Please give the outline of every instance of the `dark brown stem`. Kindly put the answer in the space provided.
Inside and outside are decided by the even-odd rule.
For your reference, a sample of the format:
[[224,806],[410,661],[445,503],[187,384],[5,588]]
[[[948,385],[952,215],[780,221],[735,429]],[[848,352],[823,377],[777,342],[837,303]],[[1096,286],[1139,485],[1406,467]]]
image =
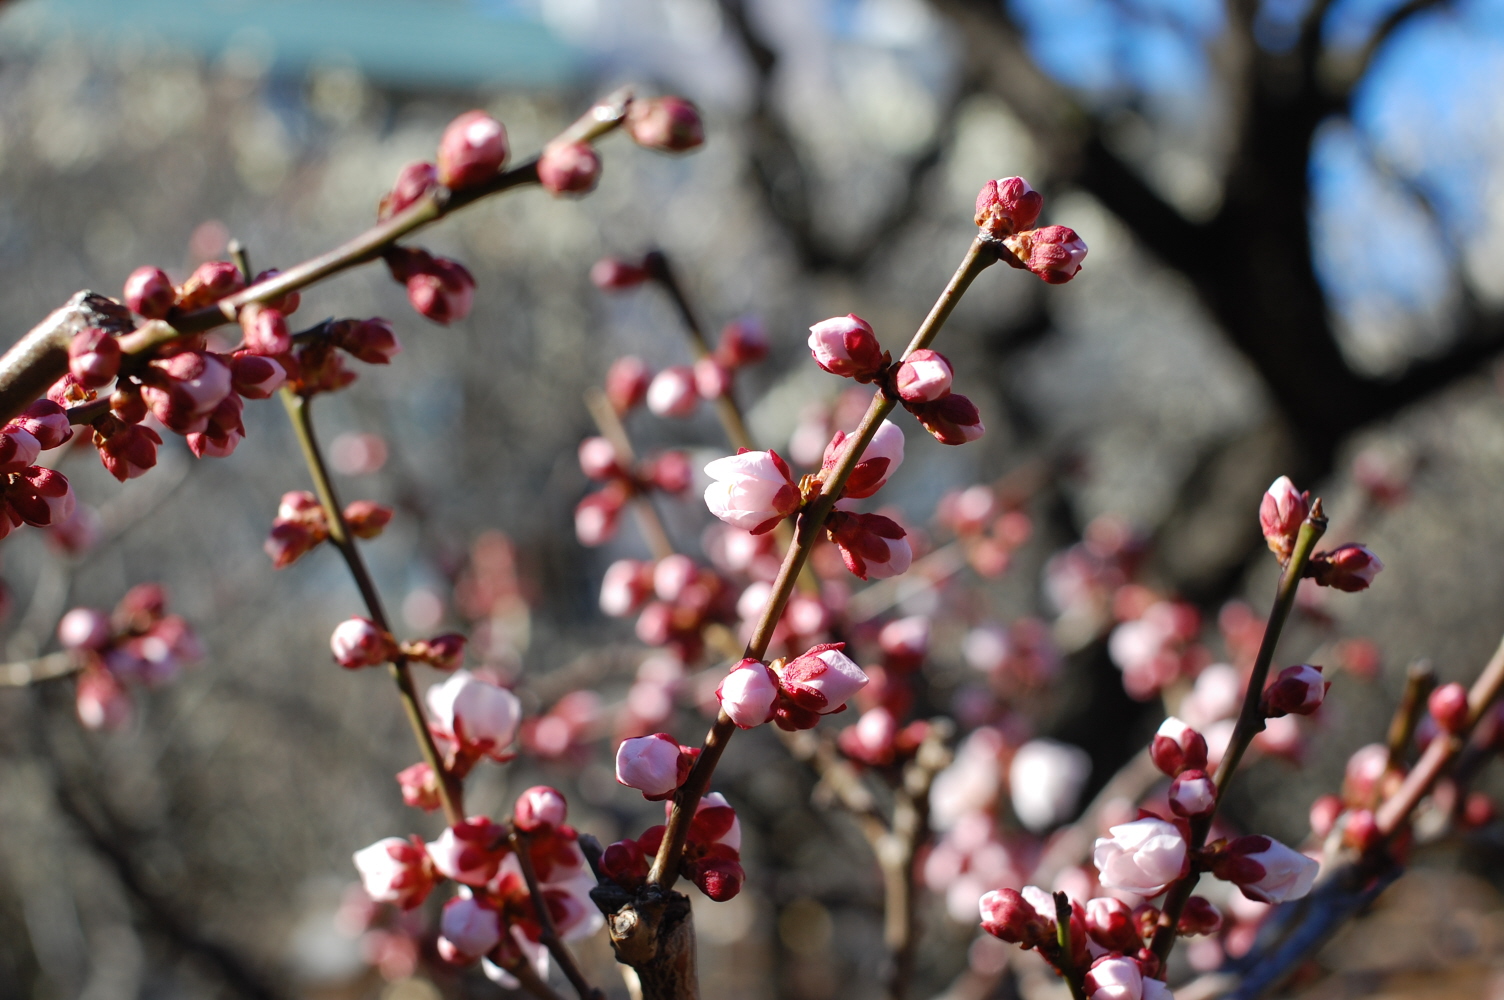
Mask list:
[[507,966],[505,970],[517,979],[523,990],[542,1000],[565,1000],[565,998],[541,979],[526,958],[523,958],[514,965]]
[[[600,434],[611,443],[622,465],[628,470],[635,466],[636,456],[628,435],[615,409],[600,389],[592,388],[585,393],[585,402]],[[661,560],[676,553],[674,547],[650,497],[634,485],[632,501],[639,527],[655,559]]]
[[604,1000],[604,994],[589,984],[581,971],[573,954],[559,936],[556,926],[543,895],[530,854],[530,839],[526,833],[518,830],[513,827],[508,838],[517,858],[542,931],[541,941],[558,964],[582,1000]]
[[[1403,768],[1404,758],[1429,695],[1437,683],[1436,674],[1429,661],[1420,660],[1410,666],[1407,672],[1407,682],[1401,701],[1393,717],[1387,736],[1388,758],[1386,771],[1398,772]],[[1384,782],[1375,783],[1375,795],[1381,793]]]
[[[763,660],[775,628],[792,593],[798,575],[818,539],[820,530],[859,460],[886,415],[896,406],[895,400],[880,391],[875,394],[857,431],[847,439],[842,455],[816,497],[797,516],[795,535],[778,573],[767,604],[743,656]],[[723,710],[706,738],[701,753],[687,779],[675,795],[666,831],[648,877],[649,884],[670,890],[676,882],[689,827],[701,797],[707,792],[712,774],[736,726]],[[962,262],[906,349],[904,356],[929,345],[975,277],[998,259],[994,247],[979,237],[970,246]]]
[[[1252,741],[1265,727],[1262,697],[1281,631],[1294,605],[1297,592],[1317,543],[1326,530],[1327,523],[1319,497],[1314,501],[1309,515],[1301,526],[1293,551],[1281,574],[1274,602],[1246,690],[1241,710],[1228,746],[1215,772],[1216,799],[1210,812],[1192,821],[1188,849],[1193,856],[1204,847],[1212,821],[1233,775]],[[1151,945],[1152,952],[1164,964],[1176,940],[1181,914],[1201,874],[1194,862],[1190,873],[1173,884],[1167,893]]]
[[[384,632],[392,632],[382,601],[353,536],[348,530],[339,501],[317,442],[311,415],[311,400],[284,388],[280,392],[328,522],[330,539],[342,556],[361,594],[371,620]],[[435,773],[446,820],[452,827],[465,819],[462,784],[446,767],[430,731],[405,657],[398,656],[389,666],[405,711],[425,761]]]
[[[486,183],[459,192],[438,187],[401,212],[342,245],[209,306],[146,323],[120,338],[121,349],[128,354],[142,354],[183,338],[236,320],[240,309],[249,303],[270,301],[358,265],[375,260],[404,237],[476,201],[519,186],[538,183],[536,157],[499,173]],[[0,419],[10,419],[26,407],[67,371],[67,347],[73,333],[87,326],[100,326],[114,330],[130,330],[130,314],[118,302],[82,291],[0,357]],[[623,88],[600,101],[553,141],[594,141],[621,124],[631,100],[631,90]]]

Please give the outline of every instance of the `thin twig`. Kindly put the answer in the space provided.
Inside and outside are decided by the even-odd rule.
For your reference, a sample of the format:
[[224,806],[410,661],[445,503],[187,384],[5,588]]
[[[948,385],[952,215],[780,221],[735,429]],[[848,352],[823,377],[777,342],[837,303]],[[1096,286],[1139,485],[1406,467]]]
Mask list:
[[[1429,694],[1437,682],[1436,674],[1429,661],[1420,659],[1408,668],[1406,687],[1392,720],[1387,736],[1388,754],[1386,772],[1398,772],[1403,769],[1404,759]],[[1375,782],[1374,792],[1376,796],[1382,793],[1384,782]]]
[[[628,435],[614,407],[600,388],[592,387],[585,392],[585,403],[601,435],[610,442],[624,468],[630,470],[635,466],[636,456]],[[632,504],[639,527],[655,559],[660,560],[676,553],[674,547],[650,497],[634,484],[632,488]]]
[[556,961],[582,1000],[604,1000],[604,994],[589,983],[579,968],[574,956],[561,939],[542,892],[530,854],[531,841],[526,832],[517,830],[514,825],[509,834],[509,842],[516,855],[541,928],[541,941]]
[[20,687],[73,674],[85,668],[85,660],[71,651],[66,650],[31,659],[0,664],[0,686]]

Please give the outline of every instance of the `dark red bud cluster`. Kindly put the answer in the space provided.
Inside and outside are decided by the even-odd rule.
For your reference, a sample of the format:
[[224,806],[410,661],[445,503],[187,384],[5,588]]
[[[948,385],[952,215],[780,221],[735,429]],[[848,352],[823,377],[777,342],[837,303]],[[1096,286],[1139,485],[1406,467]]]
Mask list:
[[471,310],[476,284],[470,272],[458,262],[447,258],[435,256],[420,248],[394,247],[383,255],[393,279],[406,286],[410,303],[418,313],[431,321],[445,325],[464,319]]
[[[314,494],[306,491],[291,491],[283,495],[270,532],[263,547],[277,569],[289,566],[329,537],[329,525],[324,509]],[[367,539],[379,536],[391,519],[393,512],[391,508],[368,500],[357,500],[348,504],[342,513],[347,526],[354,536]]]
[[117,729],[129,722],[133,712],[127,685],[158,686],[175,678],[184,667],[200,660],[204,652],[194,631],[181,617],[167,614],[166,592],[157,584],[141,584],[127,592],[110,616],[91,608],[74,608],[63,617],[57,630],[61,644],[84,660],[76,692],[76,707],[81,722],[90,729]]

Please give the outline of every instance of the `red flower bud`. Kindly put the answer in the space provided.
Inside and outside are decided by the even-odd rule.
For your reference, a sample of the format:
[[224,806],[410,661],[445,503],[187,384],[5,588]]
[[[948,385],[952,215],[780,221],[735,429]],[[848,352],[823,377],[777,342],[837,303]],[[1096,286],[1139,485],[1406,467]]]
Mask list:
[[461,190],[481,184],[493,177],[501,168],[510,154],[505,127],[483,111],[473,110],[457,117],[447,126],[440,140],[437,157],[437,173],[439,181],[454,190]]
[[926,429],[942,444],[961,445],[978,439],[983,435],[985,428],[975,405],[963,394],[951,393],[930,403],[909,404],[908,408]]
[[1110,951],[1133,954],[1144,945],[1130,907],[1120,900],[1110,897],[1100,897],[1089,900],[1085,907],[1085,923],[1087,932],[1096,943]]
[[820,367],[829,373],[866,382],[876,376],[885,363],[885,356],[871,326],[853,313],[846,316],[827,319],[810,327],[810,335],[807,342],[814,359]]
[[134,312],[148,319],[160,319],[166,316],[175,303],[176,293],[167,274],[156,267],[144,266],[133,271],[126,281],[124,288],[124,298],[127,306]]
[[230,359],[231,383],[234,391],[245,398],[256,399],[268,398],[287,381],[286,369],[276,360],[254,354],[234,354]]
[[1160,771],[1174,778],[1184,771],[1193,770],[1200,771],[1206,769],[1208,751],[1206,742],[1201,734],[1176,717],[1170,717],[1164,721],[1151,742],[1151,758]]
[[439,183],[436,167],[431,163],[417,162],[406,165],[399,174],[390,192],[383,196],[378,208],[378,221],[385,221],[408,208]]
[[177,308],[187,311],[209,305],[243,289],[245,285],[244,275],[236,265],[227,261],[207,261],[199,266],[177,291]]
[[594,148],[585,142],[552,143],[545,147],[537,162],[537,171],[541,185],[553,195],[583,194],[593,190],[598,182],[601,170],[601,162]]
[[1072,279],[1080,270],[1088,248],[1082,239],[1070,228],[1058,225],[1020,232],[1005,239],[1004,243],[1020,263],[1013,266],[1023,266],[1049,284],[1062,284]]
[[41,450],[41,445],[34,435],[18,426],[11,424],[0,430],[0,473],[17,473],[32,465],[37,459]]
[[923,349],[912,352],[904,359],[896,374],[895,383],[899,396],[907,403],[923,403],[935,401],[949,394],[953,378],[953,369],[948,360],[939,352],[927,349]]
[[[299,309],[301,302],[301,294],[296,291],[289,291],[278,297],[264,301],[264,305],[281,313],[285,316],[289,316]],[[251,283],[256,286],[281,274],[280,270],[275,268],[265,270],[257,274]]]
[[244,336],[243,350],[251,355],[274,356],[284,354],[292,348],[291,334],[284,314],[276,309],[257,303],[250,303],[240,311],[239,320]]
[[402,349],[390,321],[380,318],[372,318],[340,329],[334,343],[357,359],[368,364],[389,364],[392,358],[401,353]]
[[432,321],[445,325],[465,318],[470,313],[476,284],[469,271],[457,262],[443,258],[433,258],[429,270],[412,276],[406,282],[409,300],[416,311]]
[[1347,544],[1325,553],[1319,553],[1312,558],[1308,572],[1318,585],[1330,587],[1347,592],[1357,592],[1367,589],[1383,566],[1378,557],[1364,546],[1356,544]]
[[625,414],[645,400],[652,379],[651,374],[640,358],[628,355],[617,359],[608,370],[605,380],[605,392],[608,399],[619,414]]
[[1428,708],[1432,717],[1445,733],[1460,734],[1466,729],[1469,716],[1468,695],[1466,689],[1459,683],[1450,683],[1433,690],[1428,701]]
[[605,437],[593,436],[582,441],[578,449],[578,459],[581,470],[590,479],[603,481],[624,475],[624,471],[614,446]]
[[36,439],[43,452],[58,447],[72,438],[73,430],[65,410],[55,402],[47,399],[39,399],[28,406],[11,424],[31,434]]
[[654,99],[633,101],[628,107],[625,126],[635,142],[649,149],[666,152],[681,152],[696,148],[704,143],[704,129],[698,112],[694,105],[683,98],[668,96]]
[[1320,666],[1296,665],[1283,669],[1273,683],[1264,692],[1262,698],[1262,709],[1266,718],[1276,718],[1290,714],[1308,715],[1314,712],[1321,706],[1330,683],[1323,680]]
[[980,900],[981,926],[988,933],[1006,942],[1020,944],[1027,948],[1034,947],[1053,936],[1053,921],[1047,921],[1019,891],[1009,888],[987,892]]
[[402,644],[401,650],[409,659],[427,664],[439,670],[448,671],[456,670],[462,665],[467,641],[463,635],[450,633],[431,638]]
[[352,534],[360,538],[368,539],[378,537],[393,517],[393,508],[368,500],[358,500],[352,502],[345,507],[343,514]]
[[209,416],[203,431],[186,434],[187,444],[196,457],[226,457],[232,453],[244,436],[244,428],[242,420],[243,402],[239,396],[232,393],[224,398]]
[[1282,564],[1287,562],[1292,552],[1298,533],[1310,510],[1309,492],[1298,492],[1288,477],[1280,476],[1267,490],[1261,501],[1259,516],[1262,532],[1270,549],[1276,554]]
[[769,352],[769,345],[766,333],[761,324],[754,319],[741,319],[728,324],[722,331],[715,355],[718,362],[725,367],[731,369],[758,362],[766,358]]
[[157,450],[163,441],[154,429],[138,424],[126,424],[110,416],[94,422],[94,441],[102,463],[109,472],[121,482],[140,476],[157,463]]
[[596,262],[591,268],[590,275],[592,283],[602,290],[617,291],[638,286],[649,280],[650,274],[645,267],[616,258],[606,257]]
[[118,340],[106,330],[91,327],[81,331],[73,337],[69,347],[69,370],[81,385],[91,388],[101,388],[115,378],[120,366],[121,354]]
[[668,493],[677,494],[687,490],[692,481],[693,475],[688,456],[682,451],[669,451],[656,456],[652,461],[648,477],[653,486]]
[[1180,934],[1193,936],[1215,934],[1222,926],[1222,915],[1215,905],[1203,897],[1191,896],[1187,901],[1182,913],[1178,927]]
[[987,181],[977,197],[975,209],[975,223],[988,237],[1001,239],[1032,227],[1037,219],[1042,208],[1043,198],[1021,176]]
[[31,467],[21,472],[5,489],[5,499],[11,508],[25,522],[38,528],[65,522],[75,512],[76,500],[67,479],[56,470],[39,467]]

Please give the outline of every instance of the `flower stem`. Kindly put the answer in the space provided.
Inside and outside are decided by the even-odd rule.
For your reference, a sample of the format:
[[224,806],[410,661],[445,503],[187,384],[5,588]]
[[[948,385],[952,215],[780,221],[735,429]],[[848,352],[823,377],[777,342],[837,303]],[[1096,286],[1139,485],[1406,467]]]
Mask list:
[[[812,502],[798,513],[794,536],[772,587],[771,594],[743,656],[762,661],[800,573],[835,502],[839,498],[858,461],[886,415],[894,409],[897,401],[881,390],[875,394],[856,432],[847,439],[841,457]],[[665,834],[648,876],[649,884],[669,889],[676,883],[689,827],[702,795],[706,793],[715,768],[736,727],[728,715],[722,710],[705,740],[702,751],[684,783],[675,794]],[[992,246],[980,238],[974,240],[957,270],[905,350],[903,357],[930,344],[976,276],[998,259]]]
[[[381,630],[390,633],[391,627],[378,591],[344,519],[339,501],[317,442],[311,415],[311,400],[283,387],[280,394],[299,443],[328,523],[330,539],[342,556],[361,594],[371,619]],[[446,820],[452,827],[465,819],[462,785],[446,767],[428,727],[406,658],[399,656],[388,665],[424,760],[435,773]]]
[[552,955],[582,1000],[604,1000],[604,995],[585,978],[573,954],[560,937],[537,878],[530,852],[531,841],[528,834],[513,827],[508,838],[518,860],[541,930],[541,941]]
[[[620,418],[602,390],[592,387],[585,394],[585,403],[601,435],[610,442],[620,461],[628,470],[636,463],[635,452]],[[639,527],[655,560],[661,560],[674,554],[675,550],[649,494],[633,487],[632,503]]]
[[1073,1000],[1086,1000],[1084,989],[1084,972],[1077,968],[1073,958],[1071,924],[1073,909],[1068,895],[1063,892],[1054,892],[1053,897],[1056,913],[1057,943],[1060,950],[1060,973],[1068,986]]
[[[1264,633],[1246,689],[1242,707],[1231,738],[1215,773],[1216,798],[1210,812],[1191,821],[1191,836],[1188,850],[1192,857],[1204,847],[1213,819],[1234,773],[1252,741],[1265,727],[1262,697],[1281,631],[1290,614],[1316,544],[1325,532],[1327,521],[1318,497],[1301,526],[1291,555],[1282,572]],[[1176,939],[1178,924],[1185,905],[1199,880],[1201,872],[1193,860],[1191,871],[1173,884],[1167,893],[1150,949],[1162,963],[1166,962]]]

